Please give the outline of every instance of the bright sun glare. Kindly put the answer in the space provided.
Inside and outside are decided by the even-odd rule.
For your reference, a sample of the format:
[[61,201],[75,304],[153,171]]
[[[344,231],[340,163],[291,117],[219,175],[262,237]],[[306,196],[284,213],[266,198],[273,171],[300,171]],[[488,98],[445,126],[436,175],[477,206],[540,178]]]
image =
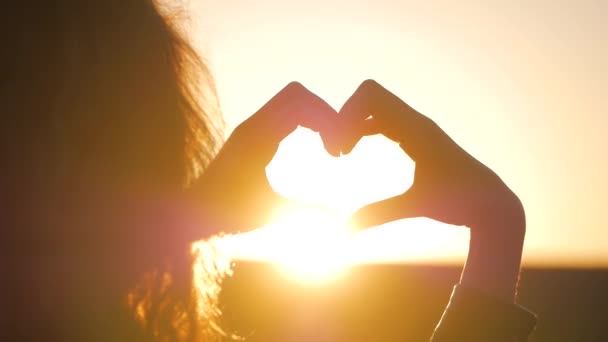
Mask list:
[[313,205],[303,205],[280,209],[270,224],[256,231],[236,236],[229,237],[224,242],[224,246],[233,257],[241,259],[257,259],[272,262],[285,275],[300,282],[314,285],[331,281],[347,271],[352,264],[352,254],[349,248],[352,234],[345,215],[340,215],[326,208]]
[[389,224],[378,230],[354,234],[349,225],[349,215],[362,205],[399,194],[407,189],[413,180],[413,165],[397,145],[384,138],[369,138],[355,148],[351,154],[336,159],[326,153],[317,134],[306,130],[300,130],[283,141],[275,158],[267,169],[268,177],[275,190],[287,197],[319,205],[301,205],[278,209],[273,220],[266,226],[248,233],[225,237],[222,241],[222,249],[234,259],[269,262],[277,266],[282,273],[293,279],[306,284],[322,284],[338,278],[353,265],[363,263],[390,262],[407,260],[416,262],[438,260],[457,260],[466,244],[467,232],[453,227],[438,226],[436,222],[426,219],[411,219],[396,225]]
[[320,283],[333,279],[347,270],[351,260],[348,251],[348,245],[350,233],[346,219],[328,210],[314,207],[300,207],[288,209],[279,214],[276,221],[268,228],[280,243],[276,247],[274,259],[284,273],[298,280],[309,283]]

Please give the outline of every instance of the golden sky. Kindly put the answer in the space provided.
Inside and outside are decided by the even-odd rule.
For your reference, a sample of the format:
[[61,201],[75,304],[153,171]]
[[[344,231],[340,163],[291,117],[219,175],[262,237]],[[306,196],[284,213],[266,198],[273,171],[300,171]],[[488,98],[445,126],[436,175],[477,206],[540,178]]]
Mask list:
[[[524,259],[525,263],[608,265],[608,69],[608,1],[598,0],[464,1],[318,0],[296,1],[277,0],[193,0],[192,35],[208,60],[215,77],[224,114],[230,130],[254,112],[288,82],[298,80],[338,109],[363,79],[374,78],[428,117],[432,118],[465,149],[496,171],[521,198],[527,210],[528,230]],[[286,139],[267,173],[276,190],[288,196],[319,201],[348,211],[366,203],[403,192],[412,183],[413,163],[394,144],[380,137],[371,137],[359,145],[353,155],[339,161],[325,154],[316,134],[302,130]],[[469,231],[420,219],[392,223],[361,238],[359,249],[371,260],[400,261],[423,255],[465,255]]]

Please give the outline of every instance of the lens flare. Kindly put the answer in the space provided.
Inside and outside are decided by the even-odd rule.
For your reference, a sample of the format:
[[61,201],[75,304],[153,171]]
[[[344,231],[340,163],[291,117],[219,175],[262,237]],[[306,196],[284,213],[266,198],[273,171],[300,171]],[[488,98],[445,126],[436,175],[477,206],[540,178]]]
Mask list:
[[301,282],[312,284],[324,283],[336,278],[345,273],[351,264],[351,254],[349,249],[350,231],[346,217],[342,217],[338,214],[322,208],[307,206],[287,209],[281,212],[273,224],[268,227],[277,241],[275,245],[275,255],[273,259],[283,273]]
[[326,283],[344,274],[353,263],[353,254],[351,250],[351,233],[347,215],[342,215],[320,206],[308,205],[286,207],[278,210],[272,222],[264,227],[252,232],[227,237],[221,241],[222,249],[234,259],[269,262],[277,266],[281,273],[301,283],[312,285]]

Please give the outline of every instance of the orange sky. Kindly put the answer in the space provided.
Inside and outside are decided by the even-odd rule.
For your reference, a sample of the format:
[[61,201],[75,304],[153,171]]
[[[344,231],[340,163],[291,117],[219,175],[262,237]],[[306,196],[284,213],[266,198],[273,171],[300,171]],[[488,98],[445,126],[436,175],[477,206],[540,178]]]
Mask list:
[[[606,1],[396,1],[385,0],[363,1],[314,0],[300,1],[269,0],[192,1],[193,11],[192,36],[207,58],[215,76],[224,113],[230,130],[250,115],[289,81],[298,80],[338,109],[363,79],[374,78],[421,112],[431,117],[462,146],[497,172],[521,198],[527,210],[528,230],[524,260],[528,263],[608,264],[608,131],[608,6]],[[403,191],[411,184],[412,163],[394,144],[377,137],[362,143],[351,157],[339,162],[325,155],[315,135],[309,132],[297,132],[286,141],[269,169],[270,180],[278,191],[290,196],[343,204],[347,209]],[[459,255],[466,254],[468,231],[423,220],[397,222],[367,236],[361,248],[368,251],[371,259],[390,261],[409,260],[414,247],[426,246],[422,254],[440,250]],[[318,166],[303,170],[307,162]]]

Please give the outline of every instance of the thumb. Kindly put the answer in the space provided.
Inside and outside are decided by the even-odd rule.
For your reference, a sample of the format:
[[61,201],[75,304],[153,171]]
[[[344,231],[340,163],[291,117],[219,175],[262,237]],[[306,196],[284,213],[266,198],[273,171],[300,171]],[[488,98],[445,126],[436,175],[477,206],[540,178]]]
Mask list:
[[409,191],[404,194],[383,200],[364,206],[355,212],[352,216],[352,222],[355,230],[361,230],[369,228],[393,221],[408,218],[424,216],[421,205],[413,192]]

